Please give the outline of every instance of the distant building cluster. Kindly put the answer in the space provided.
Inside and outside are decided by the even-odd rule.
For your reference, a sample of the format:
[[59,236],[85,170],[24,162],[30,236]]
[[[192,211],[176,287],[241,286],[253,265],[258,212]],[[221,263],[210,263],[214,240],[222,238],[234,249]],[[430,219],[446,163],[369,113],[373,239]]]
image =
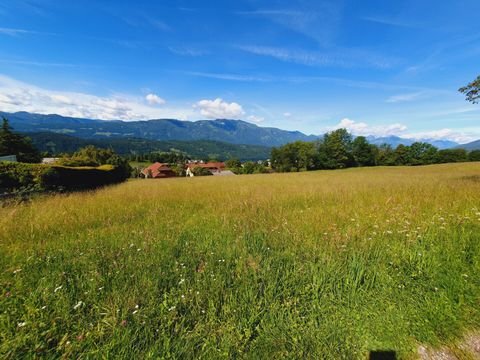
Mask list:
[[[194,177],[198,169],[205,169],[208,173],[207,175],[221,176],[225,176],[236,175],[231,171],[226,169],[225,162],[212,162],[194,161],[190,161],[184,165],[184,172],[187,177]],[[157,162],[145,168],[141,172],[141,177],[146,178],[160,179],[165,178],[169,178],[178,176],[177,174],[168,164]]]

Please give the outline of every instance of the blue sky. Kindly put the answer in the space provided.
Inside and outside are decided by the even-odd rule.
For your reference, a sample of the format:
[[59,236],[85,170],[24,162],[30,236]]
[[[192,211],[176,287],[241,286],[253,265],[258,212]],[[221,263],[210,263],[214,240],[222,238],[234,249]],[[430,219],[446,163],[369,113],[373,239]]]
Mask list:
[[457,89],[480,75],[480,0],[316,1],[294,0],[282,1],[245,0],[231,1],[112,1],[0,0],[0,111],[30,111],[106,119],[178,118],[191,120],[217,118],[236,118],[267,126],[318,134],[342,126],[359,135],[396,135],[420,138],[446,138],[463,142],[480,138],[480,106],[467,103]]

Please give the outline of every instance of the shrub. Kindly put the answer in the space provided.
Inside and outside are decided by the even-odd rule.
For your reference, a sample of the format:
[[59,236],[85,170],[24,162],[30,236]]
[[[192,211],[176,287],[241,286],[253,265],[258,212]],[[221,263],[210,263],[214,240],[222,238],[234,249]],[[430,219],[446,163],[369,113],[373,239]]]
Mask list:
[[211,171],[209,169],[201,167],[195,167],[192,171],[195,176],[208,176],[213,175]]
[[98,167],[78,167],[54,166],[35,164],[13,163],[5,163],[0,163],[0,191],[5,192],[9,192],[26,188],[37,191],[60,190],[68,190],[89,189],[121,182],[127,178],[123,168],[110,165],[105,165]]
[[468,155],[468,160],[471,161],[480,161],[480,150],[472,150]]
[[97,148],[94,146],[90,145],[80,149],[71,156],[63,157],[56,164],[68,167],[97,167],[101,165],[112,165],[119,169],[118,172],[123,173],[126,178],[131,176],[132,169],[129,164],[127,159],[125,159],[116,154],[112,149],[105,149]]
[[462,162],[467,161],[467,153],[465,149],[446,149],[438,151],[438,162],[441,163],[447,163]]
[[49,167],[43,165],[7,162],[0,162],[0,189],[4,191],[29,187],[39,187],[40,180],[47,171]]

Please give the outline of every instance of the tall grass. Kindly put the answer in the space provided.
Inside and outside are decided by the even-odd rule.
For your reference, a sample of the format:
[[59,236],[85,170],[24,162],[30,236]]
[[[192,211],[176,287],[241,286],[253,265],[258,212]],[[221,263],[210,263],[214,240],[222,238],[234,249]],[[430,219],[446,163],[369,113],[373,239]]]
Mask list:
[[372,168],[285,174],[133,181],[94,192],[46,197],[25,205],[0,209],[0,356],[6,358],[30,357],[139,358],[266,358],[278,357],[347,359],[362,358],[372,349],[393,349],[403,358],[413,357],[419,344],[448,344],[480,323],[480,163],[401,168]]

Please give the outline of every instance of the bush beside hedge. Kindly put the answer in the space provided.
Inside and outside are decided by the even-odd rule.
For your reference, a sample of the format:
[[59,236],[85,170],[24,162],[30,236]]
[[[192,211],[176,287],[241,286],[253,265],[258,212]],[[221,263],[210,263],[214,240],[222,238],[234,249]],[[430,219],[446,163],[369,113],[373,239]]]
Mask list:
[[63,166],[35,164],[15,163],[0,162],[0,192],[7,192],[16,191],[20,189],[30,189],[36,191],[67,190],[91,189],[103,186],[118,183],[126,180],[125,173],[121,168],[110,165],[104,165],[97,167],[69,167]]

